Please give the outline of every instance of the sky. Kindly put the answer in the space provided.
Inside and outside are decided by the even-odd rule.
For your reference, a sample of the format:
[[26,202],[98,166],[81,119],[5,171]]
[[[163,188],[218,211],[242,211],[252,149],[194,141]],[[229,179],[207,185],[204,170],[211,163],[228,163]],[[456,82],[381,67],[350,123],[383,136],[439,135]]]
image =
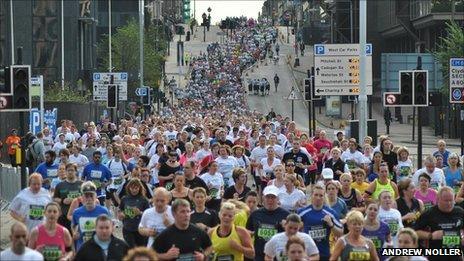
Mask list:
[[214,24],[218,22],[222,19],[228,16],[241,16],[243,15],[249,17],[257,18],[259,12],[261,12],[264,0],[191,0],[191,11],[193,15],[194,9],[194,3],[196,6],[196,17],[197,21],[202,21],[201,16],[205,11],[206,14],[209,6],[212,10],[211,13],[212,23]]

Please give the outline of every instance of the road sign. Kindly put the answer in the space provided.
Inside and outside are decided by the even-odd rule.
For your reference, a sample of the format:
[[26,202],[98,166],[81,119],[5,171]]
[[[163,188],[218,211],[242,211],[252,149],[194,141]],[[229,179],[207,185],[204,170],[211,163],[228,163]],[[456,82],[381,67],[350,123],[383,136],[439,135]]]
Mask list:
[[47,127],[51,130],[53,134],[56,134],[57,127],[56,124],[58,113],[58,112],[57,108],[53,108],[53,110],[46,110],[44,114],[44,122],[46,126]]
[[292,89],[289,94],[286,98],[288,100],[300,100],[300,98],[298,98],[298,92]]
[[38,108],[32,108],[30,112],[29,129],[34,135],[41,131],[41,122],[40,124],[41,118],[41,113]]
[[109,73],[93,73],[93,97],[94,101],[106,101],[107,97],[107,91],[108,87],[107,85],[111,83],[111,76],[113,76],[113,84],[118,85],[119,101],[127,101],[127,88],[128,74],[125,72],[112,73],[108,72]]
[[[314,47],[315,83],[316,95],[326,96],[329,95],[359,95],[359,44],[316,44]],[[368,95],[372,95],[372,44],[367,44],[366,49],[366,71],[367,75],[366,82]]]
[[322,87],[316,87],[315,90],[315,94],[321,96],[328,96],[339,95],[343,96],[354,95],[359,95],[359,87],[345,88]]
[[148,94],[148,88],[146,87],[141,87],[137,88],[135,92],[137,96],[147,96]]
[[464,58],[451,58],[450,61],[449,77],[450,81],[449,85],[450,91],[450,103],[463,103],[464,105]]

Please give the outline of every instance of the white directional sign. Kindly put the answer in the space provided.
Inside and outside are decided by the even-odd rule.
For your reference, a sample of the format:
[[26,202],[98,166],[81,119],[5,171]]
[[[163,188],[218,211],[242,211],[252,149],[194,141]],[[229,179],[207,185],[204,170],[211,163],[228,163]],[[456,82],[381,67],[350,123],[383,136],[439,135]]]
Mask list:
[[[326,96],[329,95],[359,95],[359,44],[315,44],[314,49],[315,79],[315,85],[316,95]],[[366,50],[366,70],[367,76],[366,80],[367,86],[367,94],[372,96],[372,45],[367,43]]]
[[111,83],[111,76],[113,76],[113,84],[118,85],[119,97],[119,101],[127,101],[127,89],[128,73],[124,72],[117,73],[93,73],[93,101],[107,101],[107,85]]
[[450,103],[463,103],[464,105],[464,58],[451,58],[450,61],[449,78],[450,82],[449,86],[450,90]]

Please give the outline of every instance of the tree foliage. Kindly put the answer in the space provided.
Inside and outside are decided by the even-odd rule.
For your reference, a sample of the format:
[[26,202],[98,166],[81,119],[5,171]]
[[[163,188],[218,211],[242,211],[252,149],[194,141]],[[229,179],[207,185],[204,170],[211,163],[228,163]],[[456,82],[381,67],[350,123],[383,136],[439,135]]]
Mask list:
[[[132,19],[125,26],[118,28],[112,36],[111,42],[112,50],[112,61],[113,71],[118,72],[129,72],[129,88],[139,87],[139,26],[137,20]],[[144,32],[144,85],[152,87],[158,88],[162,75],[162,65],[165,60],[166,41],[164,32],[162,27],[150,24],[145,27]],[[98,44],[97,51],[100,62],[100,71],[107,71],[109,67],[108,42],[108,35],[105,35],[102,41]]]
[[441,43],[438,44],[436,49],[433,53],[436,59],[440,62],[442,66],[442,70],[444,78],[444,84],[442,87],[442,93],[448,94],[449,90],[449,62],[450,58],[464,57],[464,30],[457,23],[453,22],[446,23],[446,35],[440,38]]

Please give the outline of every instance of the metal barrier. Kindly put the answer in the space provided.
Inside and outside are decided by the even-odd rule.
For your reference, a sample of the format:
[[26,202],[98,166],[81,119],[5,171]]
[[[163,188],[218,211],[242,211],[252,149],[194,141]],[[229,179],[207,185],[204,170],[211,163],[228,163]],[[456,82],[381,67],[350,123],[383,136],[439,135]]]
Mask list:
[[21,174],[20,167],[14,167],[0,166],[0,199],[5,200],[9,202],[21,191]]

